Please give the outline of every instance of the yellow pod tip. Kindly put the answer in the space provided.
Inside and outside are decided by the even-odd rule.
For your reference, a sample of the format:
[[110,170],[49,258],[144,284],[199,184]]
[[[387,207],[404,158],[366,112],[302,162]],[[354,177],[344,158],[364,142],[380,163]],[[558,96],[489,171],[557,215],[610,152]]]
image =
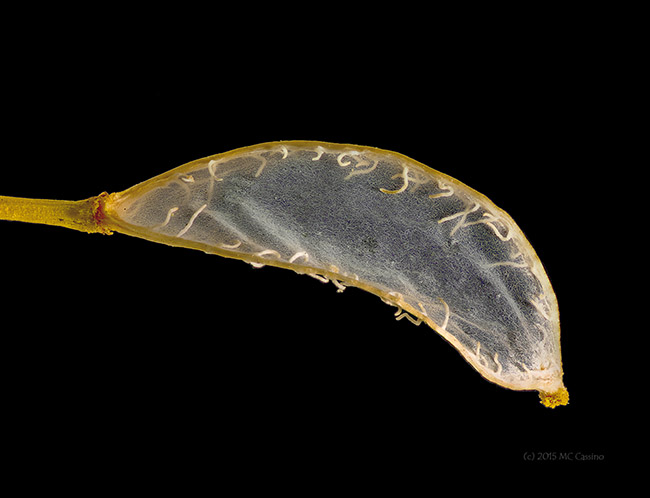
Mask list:
[[552,393],[549,393],[541,391],[539,394],[542,404],[547,407],[554,408],[557,406],[566,405],[568,404],[569,398],[568,390],[563,387]]

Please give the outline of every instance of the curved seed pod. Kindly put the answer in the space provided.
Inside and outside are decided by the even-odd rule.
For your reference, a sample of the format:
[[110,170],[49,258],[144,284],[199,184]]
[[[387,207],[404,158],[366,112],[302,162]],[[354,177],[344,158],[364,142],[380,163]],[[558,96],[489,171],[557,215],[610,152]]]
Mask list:
[[375,294],[398,308],[397,319],[407,318],[416,323],[425,322],[452,344],[485,379],[514,390],[539,390],[543,405],[554,407],[569,402],[562,380],[559,319],[556,297],[537,255],[511,217],[482,195],[454,179],[402,155],[370,147],[313,142],[291,141],[256,145],[194,161],[123,191],[76,202],[40,201],[0,198],[0,218],[57,224],[88,231],[119,232],[174,246],[192,248],[248,262],[256,266],[274,265],[335,282],[339,289],[352,285]]

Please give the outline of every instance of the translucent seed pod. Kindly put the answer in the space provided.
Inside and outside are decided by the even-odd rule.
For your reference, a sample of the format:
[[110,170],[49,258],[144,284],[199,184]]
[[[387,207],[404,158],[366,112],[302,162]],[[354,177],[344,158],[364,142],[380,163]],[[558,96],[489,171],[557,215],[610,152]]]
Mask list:
[[82,201],[31,200],[0,197],[0,219],[48,223],[91,232],[118,232],[174,246],[190,248],[245,261],[257,267],[273,265],[334,282],[339,292],[348,286],[360,287],[399,309],[395,318],[426,323],[454,346],[483,377],[511,390],[539,390],[543,405],[554,407],[569,402],[562,378],[558,303],[548,278],[533,248],[510,216],[484,196],[452,178],[400,154],[371,147],[300,141],[260,144],[194,161],[118,193],[105,194]]

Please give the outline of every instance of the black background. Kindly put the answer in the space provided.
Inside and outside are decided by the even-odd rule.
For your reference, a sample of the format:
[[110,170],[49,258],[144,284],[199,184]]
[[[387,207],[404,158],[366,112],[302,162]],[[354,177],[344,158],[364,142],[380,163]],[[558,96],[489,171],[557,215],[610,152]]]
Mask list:
[[[2,222],[2,327],[4,440],[16,470],[33,469],[65,482],[73,470],[103,484],[128,475],[158,482],[173,476],[274,486],[294,484],[296,475],[318,488],[350,475],[377,482],[399,474],[426,481],[439,474],[442,465],[479,467],[604,466],[622,457],[610,444],[618,437],[608,422],[613,390],[602,367],[607,327],[592,316],[588,230],[578,219],[591,203],[584,181],[598,164],[584,158],[602,146],[588,131],[600,111],[594,107],[592,48],[554,17],[551,25],[472,31],[461,23],[443,32],[382,29],[343,27],[333,18],[315,28],[311,21],[291,22],[269,13],[269,23],[252,31],[245,20],[186,26],[130,23],[96,29],[84,25],[66,34],[52,28],[26,56],[9,55],[10,90],[4,94],[4,118],[12,127],[4,135],[5,158],[0,179],[0,194],[27,197],[80,199],[125,188],[191,160],[259,142],[296,139],[354,143],[398,151],[458,179],[484,194],[514,217],[540,256],[559,299],[565,379],[571,404],[551,410],[539,404],[537,393],[509,391],[482,379],[451,346],[430,329],[393,319],[393,310],[376,297],[351,288],[339,295],[333,286],[275,268],[253,269],[244,263],[115,234],[109,237],[25,224]],[[583,454],[599,461],[578,461]]]

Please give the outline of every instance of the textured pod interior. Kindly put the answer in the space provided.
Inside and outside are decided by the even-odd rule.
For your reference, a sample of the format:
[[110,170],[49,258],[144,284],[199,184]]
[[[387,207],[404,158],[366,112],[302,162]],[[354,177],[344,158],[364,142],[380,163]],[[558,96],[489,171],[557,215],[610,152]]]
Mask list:
[[354,285],[374,293],[403,310],[412,321],[424,321],[454,345],[485,378],[511,389],[534,389],[551,393],[563,388],[557,301],[539,259],[519,228],[510,217],[482,195],[458,181],[399,154],[372,148],[314,142],[278,142],[245,148],[195,161],[113,196],[105,209],[112,223],[122,232],[153,240],[241,259],[256,265],[270,264],[334,280],[339,286]]

